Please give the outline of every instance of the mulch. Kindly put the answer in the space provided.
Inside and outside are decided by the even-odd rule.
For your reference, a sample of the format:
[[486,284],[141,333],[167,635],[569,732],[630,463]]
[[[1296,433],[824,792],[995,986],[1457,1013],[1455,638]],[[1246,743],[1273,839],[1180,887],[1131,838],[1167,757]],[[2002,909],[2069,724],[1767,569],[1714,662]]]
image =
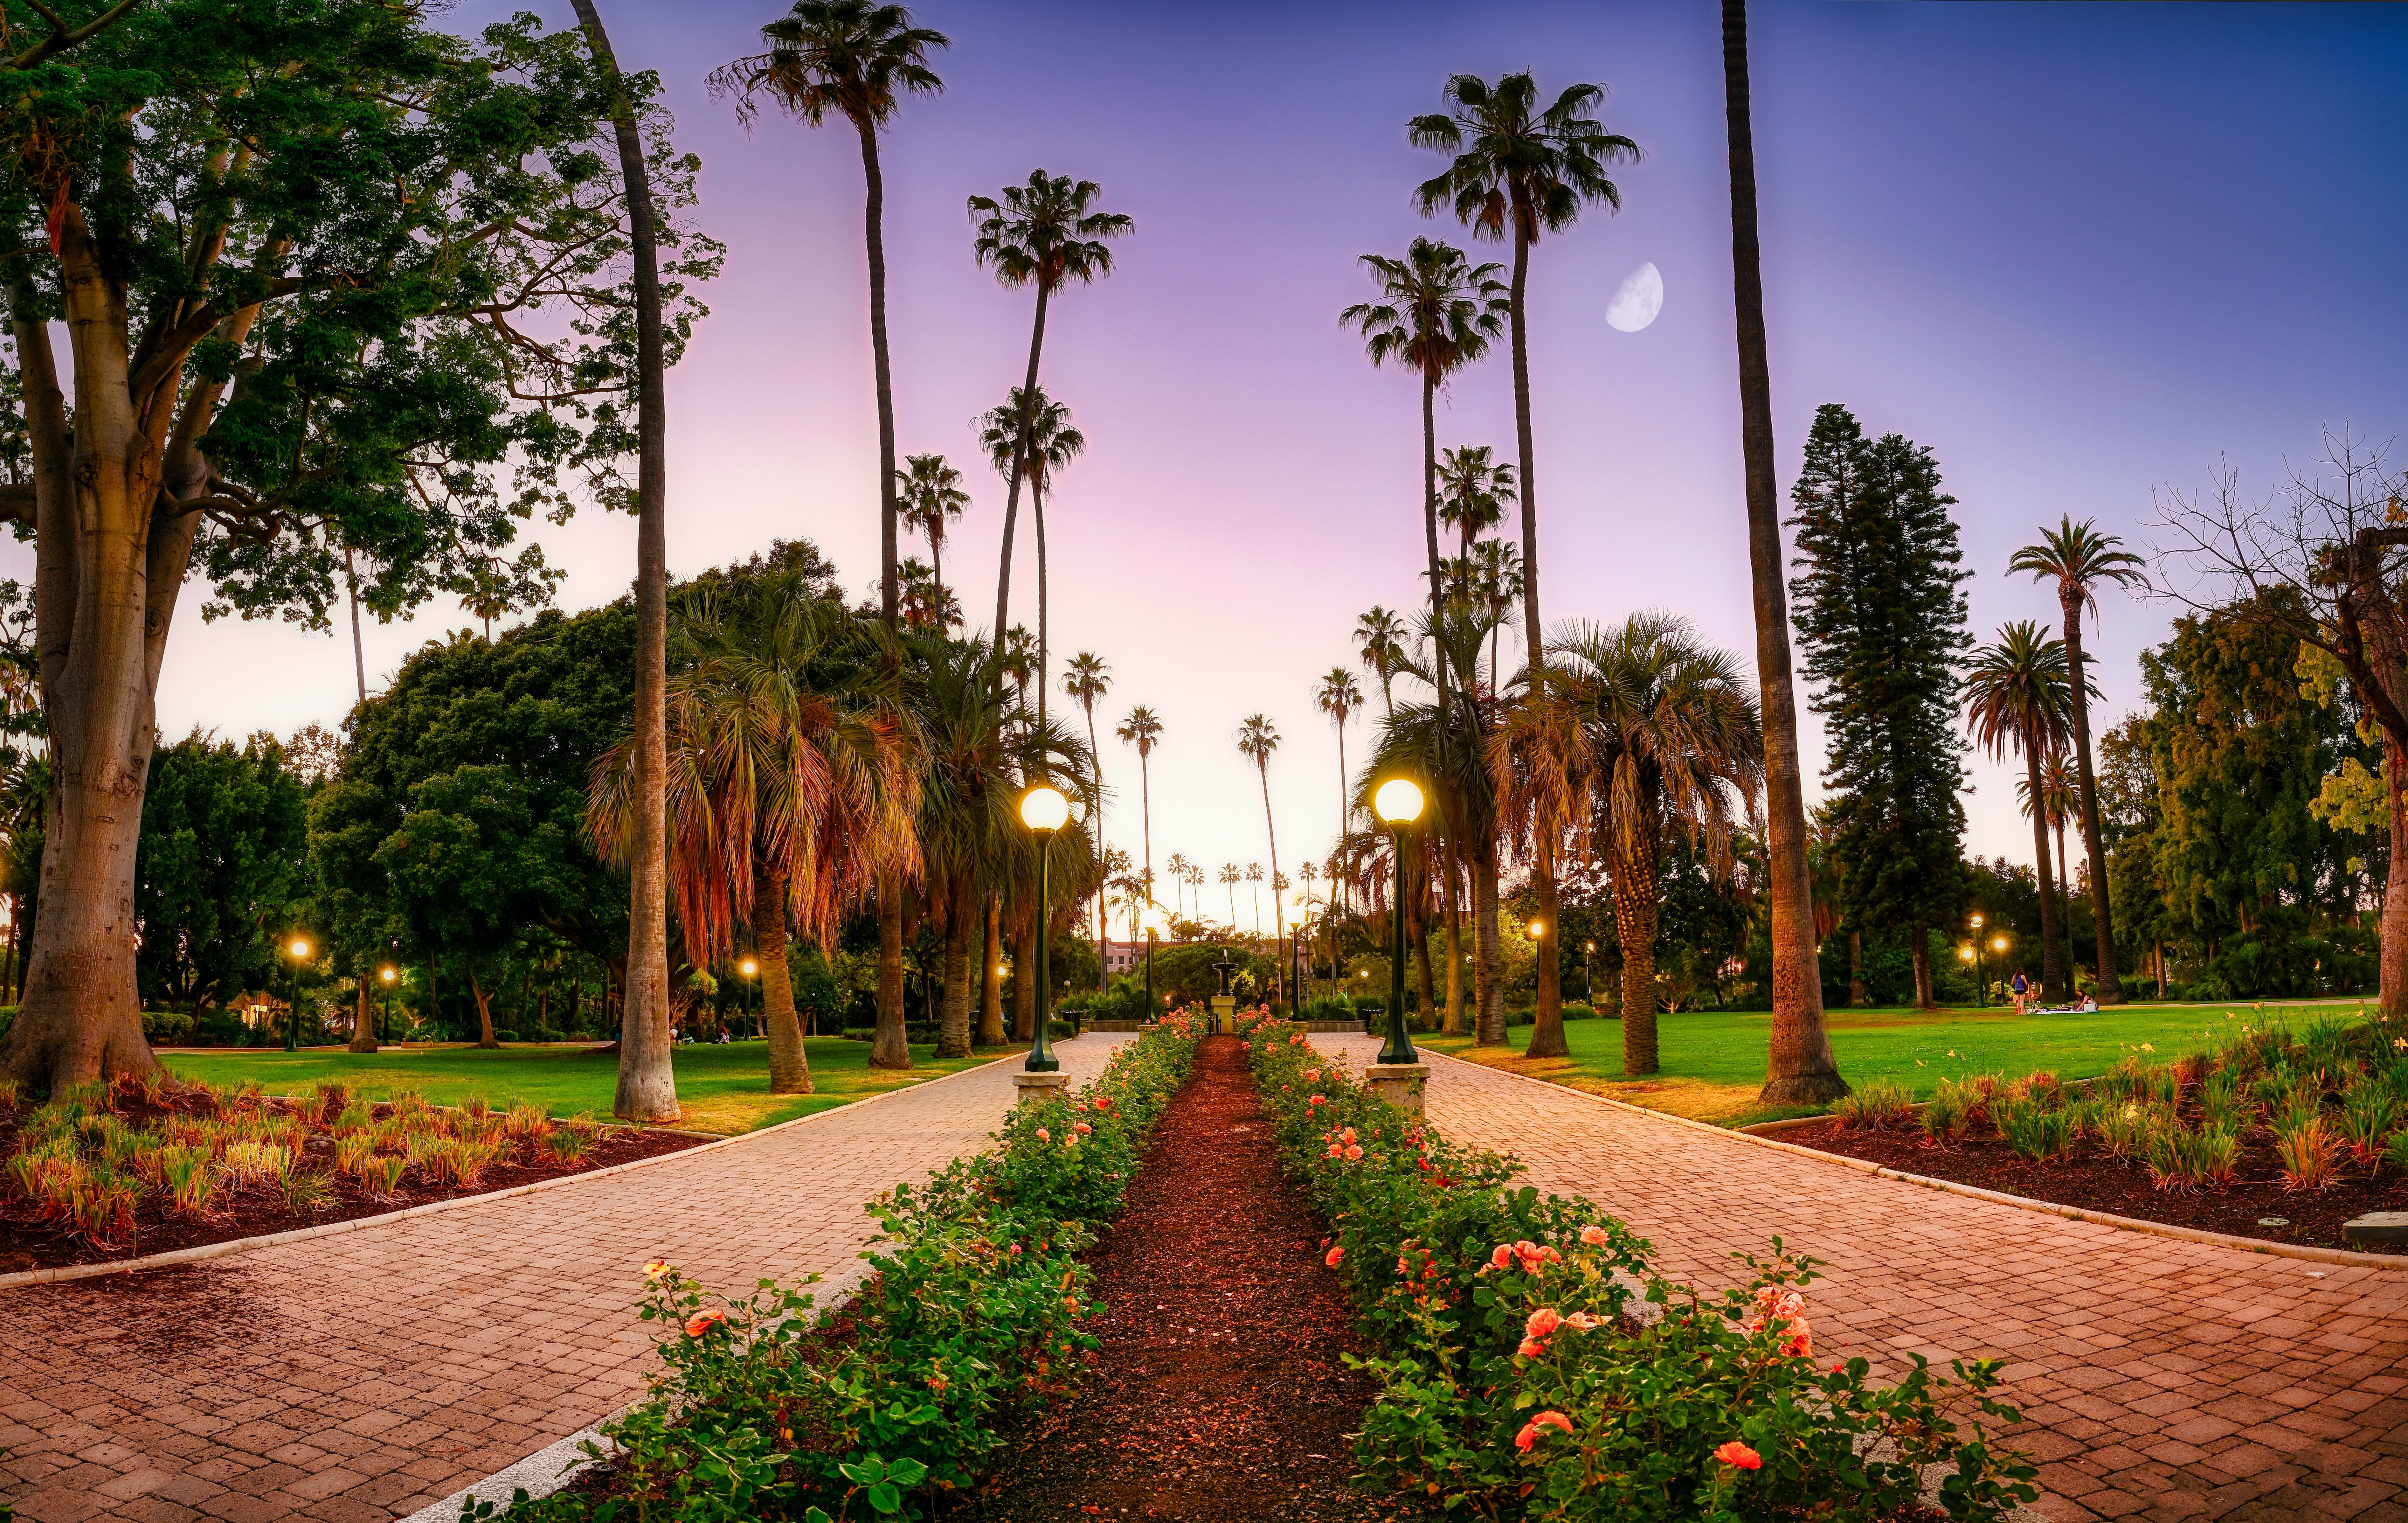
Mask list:
[[1436,1516],[1415,1498],[1367,1497],[1351,1487],[1353,1432],[1377,1388],[1370,1378],[1344,1367],[1341,1355],[1363,1353],[1338,1275],[1321,1261],[1325,1227],[1279,1169],[1270,1122],[1257,1107],[1241,1042],[1233,1036],[1205,1038],[1193,1077],[1162,1116],[1122,1216],[1093,1253],[1099,1314],[1090,1325],[1102,1345],[1078,1394],[1015,1438],[1020,1451],[957,1516],[1010,1523],[1099,1517],[1218,1523],[1356,1523]]
[[[329,1174],[334,1196],[313,1214],[293,1213],[274,1186],[224,1192],[209,1215],[196,1220],[165,1212],[160,1193],[148,1192],[136,1212],[134,1242],[102,1246],[42,1216],[36,1205],[0,1181],[0,1273],[108,1262],[380,1214],[443,1200],[487,1194],[696,1146],[708,1139],[615,1126],[602,1128],[592,1150],[578,1163],[566,1164],[522,1140],[509,1156],[488,1166],[476,1190],[428,1181],[412,1171],[390,1199],[371,1194],[351,1177],[335,1171],[333,1137],[322,1128],[307,1144],[307,1167]],[[0,1112],[0,1157],[15,1151],[16,1115]],[[130,1123],[147,1123],[162,1113],[136,1104],[120,1111]],[[381,1102],[374,1108],[380,1117],[391,1113]]]
[[[2408,1245],[2345,1243],[2342,1224],[2370,1212],[2408,1210],[2408,1175],[2381,1165],[2372,1171],[2345,1161],[2334,1185],[2311,1194],[2286,1187],[2272,1142],[2260,1133],[2245,1138],[2239,1179],[2231,1185],[2186,1190],[2154,1188],[2146,1166],[2137,1158],[2115,1159],[2086,1153],[2064,1161],[2036,1162],[2021,1157],[1998,1140],[1933,1142],[1919,1128],[1851,1128],[1833,1121],[1779,1131],[1776,1140],[1870,1161],[1910,1172],[2071,1207],[2272,1242],[2391,1254],[2408,1252]],[[2282,1227],[2260,1226],[2261,1218],[2282,1218]]]

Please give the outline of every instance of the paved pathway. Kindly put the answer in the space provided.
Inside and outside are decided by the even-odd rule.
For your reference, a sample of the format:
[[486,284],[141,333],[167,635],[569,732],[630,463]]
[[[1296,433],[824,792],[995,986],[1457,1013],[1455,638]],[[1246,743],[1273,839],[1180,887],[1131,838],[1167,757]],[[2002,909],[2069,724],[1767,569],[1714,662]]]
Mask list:
[[[2004,1358],[2010,1397],[2028,1420],[2011,1442],[2038,1457],[2051,1518],[2408,1521],[2408,1265],[2395,1271],[2323,1264],[2114,1229],[1907,1185],[1610,1105],[1574,1091],[1467,1063],[1432,1057],[1428,1113],[1452,1136],[1518,1155],[1540,1189],[1595,1199],[1656,1243],[1663,1269],[1705,1286],[1735,1280],[1732,1249],[1761,1249],[1772,1235],[1828,1264],[1809,1298],[1819,1345],[1867,1357],[1894,1373],[1907,1355]],[[1378,1046],[1371,1039],[1339,1034],[1312,1039],[1363,1065]]]
[[[595,1422],[638,1394],[652,1341],[633,1312],[642,1261],[664,1256],[715,1288],[816,1272],[850,1284],[872,1226],[860,1205],[878,1191],[976,1148],[1014,1100],[1009,1060],[833,1111],[736,1144],[547,1191],[150,1273],[0,1291],[0,1487],[27,1523],[75,1523],[93,1517],[260,1523],[289,1516],[344,1523],[401,1517]],[[1081,1080],[1102,1067],[1114,1039],[1093,1034],[1060,1046],[1065,1071]]]

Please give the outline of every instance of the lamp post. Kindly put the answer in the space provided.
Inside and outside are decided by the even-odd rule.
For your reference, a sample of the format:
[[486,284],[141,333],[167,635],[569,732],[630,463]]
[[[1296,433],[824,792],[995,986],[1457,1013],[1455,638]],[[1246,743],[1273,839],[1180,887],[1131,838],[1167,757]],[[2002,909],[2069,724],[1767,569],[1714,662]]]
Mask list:
[[1981,912],[1973,912],[1970,917],[1970,926],[1972,932],[1971,954],[1976,968],[1977,996],[1977,1008],[1986,1004],[1986,980],[1983,970],[1982,950],[1982,929],[1985,919]]
[[1038,917],[1034,1038],[1023,1070],[1031,1072],[1058,1071],[1060,1065],[1050,1045],[1049,954],[1050,927],[1048,921],[1050,841],[1068,821],[1069,810],[1068,797],[1049,783],[1040,782],[1025,792],[1019,806],[1023,823],[1038,839],[1039,859],[1036,910]]
[[1596,949],[1596,943],[1592,939],[1584,941],[1583,970],[1584,975],[1584,1001],[1594,1008],[1593,982],[1591,971],[1591,958]]
[[1150,1024],[1155,1017],[1154,1004],[1155,995],[1153,961],[1155,950],[1155,939],[1163,915],[1162,908],[1148,897],[1140,917],[1146,941],[1145,982],[1146,999],[1143,1020]]
[[380,1042],[390,1042],[390,1011],[392,992],[397,977],[397,970],[388,964],[380,970],[380,976],[383,990]]
[[1423,791],[1409,779],[1394,778],[1381,784],[1374,796],[1374,814],[1391,827],[1392,850],[1396,864],[1396,895],[1392,909],[1392,956],[1387,1038],[1376,1060],[1381,1065],[1412,1065],[1418,1057],[1407,1033],[1403,1014],[1405,944],[1403,901],[1407,888],[1401,829],[1418,819],[1425,805]]
[[286,948],[292,958],[290,991],[290,1013],[285,1049],[289,1052],[296,1052],[299,1026],[298,978],[301,961],[308,956],[311,947],[306,939],[296,937]]
[[[751,1003],[753,990],[757,990],[757,979],[759,965],[756,960],[747,957],[739,965],[739,972],[751,986],[744,997],[746,1006]],[[748,1020],[752,1018],[752,1011],[740,1008]]]

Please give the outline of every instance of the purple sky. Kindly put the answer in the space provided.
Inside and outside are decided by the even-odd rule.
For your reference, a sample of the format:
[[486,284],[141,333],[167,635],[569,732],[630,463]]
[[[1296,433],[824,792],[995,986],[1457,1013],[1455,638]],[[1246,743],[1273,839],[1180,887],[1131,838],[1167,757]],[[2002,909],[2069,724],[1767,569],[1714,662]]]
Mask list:
[[[1168,726],[1153,766],[1154,860],[1267,861],[1259,787],[1231,742],[1242,716],[1266,711],[1286,738],[1270,777],[1283,866],[1325,848],[1337,819],[1336,738],[1309,697],[1362,609],[1416,596],[1418,425],[1413,381],[1370,369],[1335,313],[1369,293],[1355,256],[1461,231],[1414,215],[1409,192],[1439,161],[1406,145],[1406,117],[1434,108],[1446,73],[1536,66],[1542,87],[1604,82],[1607,125],[1639,139],[1647,158],[1619,173],[1626,205],[1535,251],[1531,309],[1545,611],[1551,622],[1668,607],[1752,657],[1741,493],[1717,11],[1707,5],[1042,5],[987,0],[919,11],[952,37],[942,97],[910,103],[885,142],[892,325],[901,449],[945,452],[968,472],[975,500],[945,559],[973,622],[991,620],[1001,490],[973,456],[969,422],[1021,375],[1031,304],[972,266],[964,200],[1042,167],[1092,179],[1139,223],[1113,279],[1055,304],[1043,378],[1089,435],[1089,454],[1062,477],[1052,523],[1054,652],[1096,649],[1115,672],[1098,723],[1150,702]],[[1753,53],[1773,387],[1784,494],[1808,417],[1825,400],[1933,447],[1960,506],[1977,636],[2014,617],[2056,618],[2053,595],[2002,573],[2035,524],[2071,511],[2147,548],[2153,489],[2195,487],[2222,455],[2262,489],[2344,421],[2381,439],[2407,414],[2396,147],[2408,134],[2397,81],[2408,19],[2387,8],[1802,5],[1758,7]],[[671,382],[670,564],[682,574],[796,534],[819,541],[860,593],[875,579],[875,432],[867,355],[859,158],[850,133],[766,118],[749,136],[700,87],[708,68],[751,50],[772,5],[605,0],[622,59],[663,72],[685,144],[706,161],[699,221],[730,246],[709,319]],[[273,625],[200,626],[193,595],[162,682],[162,728],[242,731],[337,718],[352,697],[349,643]],[[614,596],[632,571],[632,523],[597,514],[541,534],[573,609]],[[2137,651],[2163,637],[2167,609],[2110,596],[2096,642],[2109,720],[2139,700]],[[1501,357],[1465,375],[1441,405],[1440,443],[1512,443],[1509,372]],[[1968,851],[2030,858],[2009,773],[1977,760]],[[1638,335],[1607,327],[1604,308],[1626,274],[1652,260],[1668,288],[1662,317]],[[462,616],[432,608],[414,625],[368,630],[370,684]],[[1106,734],[1113,841],[1135,847],[1136,760]],[[1034,618],[1033,545],[1025,531],[1014,616]],[[451,13],[462,28],[513,7],[479,2]]]

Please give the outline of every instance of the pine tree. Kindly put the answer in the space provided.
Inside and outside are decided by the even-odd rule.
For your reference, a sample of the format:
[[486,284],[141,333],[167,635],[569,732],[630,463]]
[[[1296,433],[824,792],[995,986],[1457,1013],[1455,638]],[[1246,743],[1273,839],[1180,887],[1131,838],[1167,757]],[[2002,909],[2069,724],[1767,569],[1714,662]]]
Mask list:
[[1828,403],[1818,409],[1792,498],[1798,574],[1791,587],[1814,711],[1826,717],[1829,755],[1823,781],[1833,797],[1831,850],[1840,881],[1842,928],[1905,930],[1912,940],[1918,1003],[1932,1003],[1928,929],[1950,923],[1962,897],[1960,853],[1965,742],[1955,726],[1956,692],[1970,642],[1957,531],[1931,452],[1894,433],[1870,441],[1846,408]]

